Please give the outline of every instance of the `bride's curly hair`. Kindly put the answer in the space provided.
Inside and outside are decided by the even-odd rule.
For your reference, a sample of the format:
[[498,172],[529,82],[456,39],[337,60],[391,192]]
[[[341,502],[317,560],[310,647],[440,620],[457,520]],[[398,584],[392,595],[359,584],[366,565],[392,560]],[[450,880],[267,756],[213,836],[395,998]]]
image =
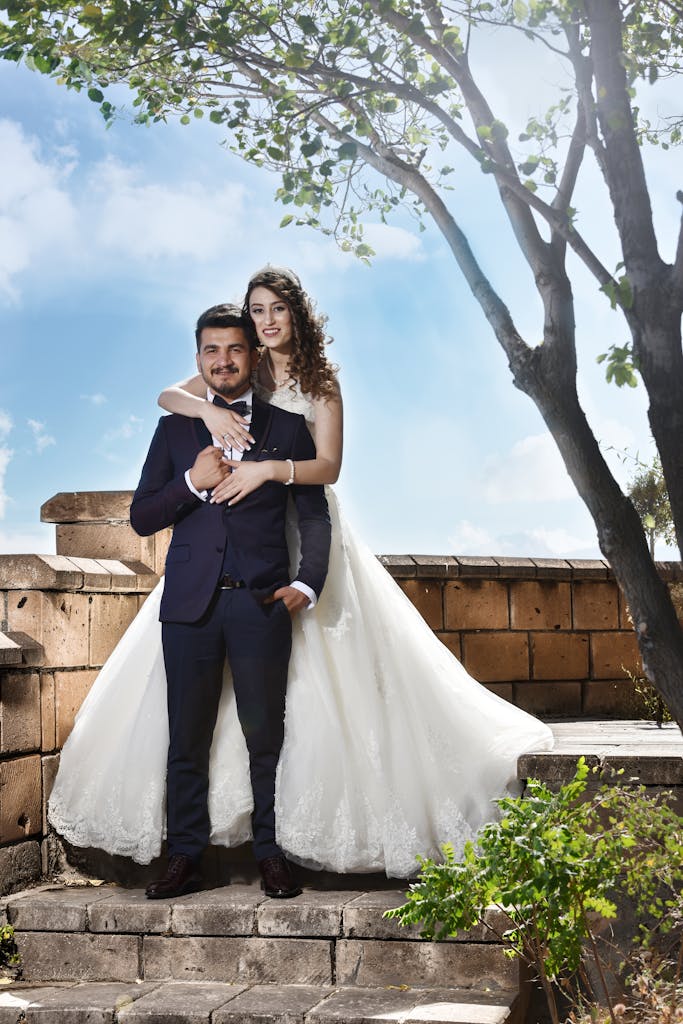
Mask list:
[[302,392],[315,398],[335,396],[338,392],[336,373],[337,368],[327,360],[324,349],[333,340],[326,335],[325,328],[327,316],[316,313],[313,303],[302,287],[297,275],[287,268],[267,266],[254,274],[249,281],[243,305],[243,315],[252,336],[256,338],[256,330],[249,309],[251,292],[257,287],[265,287],[273,292],[288,305],[292,316],[293,332],[293,348],[289,363],[289,373],[298,382]]

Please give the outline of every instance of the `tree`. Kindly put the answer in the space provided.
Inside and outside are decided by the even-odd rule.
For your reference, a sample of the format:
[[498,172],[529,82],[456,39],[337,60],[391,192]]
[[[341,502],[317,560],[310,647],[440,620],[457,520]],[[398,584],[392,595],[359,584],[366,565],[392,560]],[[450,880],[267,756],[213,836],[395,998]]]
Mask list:
[[657,538],[662,538],[668,543],[674,543],[672,514],[660,461],[656,456],[651,465],[639,464],[639,468],[628,486],[628,494],[640,517],[649,541],[650,553],[653,559],[655,554],[655,543]]
[[[125,82],[132,89],[139,122],[158,121],[176,113],[183,122],[205,115],[229,130],[233,147],[247,160],[282,171],[281,201],[293,210],[282,221],[317,225],[365,259],[372,253],[362,236],[362,215],[386,217],[399,206],[434,219],[508,359],[515,385],[534,400],[557,444],[571,478],[596,523],[599,544],[627,598],[646,672],[683,727],[683,634],[666,587],[657,574],[637,512],[610,473],[578,400],[574,304],[568,268],[568,249],[583,263],[623,320],[631,341],[611,353],[608,367],[620,380],[637,371],[649,395],[649,420],[669,494],[678,548],[683,550],[683,367],[680,318],[683,307],[683,231],[671,263],[659,253],[641,150],[644,141],[680,142],[682,118],[655,126],[639,123],[633,87],[679,73],[683,38],[683,4],[666,0],[441,0],[268,0],[258,6],[246,0],[93,0],[83,5],[67,0],[3,0],[7,18],[0,26],[0,53],[86,91],[109,121],[116,113],[105,95],[108,84]],[[464,153],[490,175],[543,305],[542,344],[523,340],[504,301],[482,269],[449,204],[452,169],[447,160]],[[471,58],[472,40],[493,27],[523,33],[564,61],[570,86],[549,110],[530,120],[521,136],[522,156],[479,85]],[[582,165],[590,159],[598,166],[614,221],[622,261],[611,273],[580,231],[572,203]]]

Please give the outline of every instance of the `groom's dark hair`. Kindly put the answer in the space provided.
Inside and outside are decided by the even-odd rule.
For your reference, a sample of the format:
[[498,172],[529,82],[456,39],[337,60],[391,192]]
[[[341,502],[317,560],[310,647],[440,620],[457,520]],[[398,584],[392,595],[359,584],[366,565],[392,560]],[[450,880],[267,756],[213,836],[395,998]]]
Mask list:
[[251,348],[256,348],[256,342],[242,313],[241,308],[234,304],[222,303],[211,307],[201,314],[197,321],[195,333],[197,352],[200,348],[202,330],[207,327],[217,327],[221,328],[234,327],[241,329],[248,339]]

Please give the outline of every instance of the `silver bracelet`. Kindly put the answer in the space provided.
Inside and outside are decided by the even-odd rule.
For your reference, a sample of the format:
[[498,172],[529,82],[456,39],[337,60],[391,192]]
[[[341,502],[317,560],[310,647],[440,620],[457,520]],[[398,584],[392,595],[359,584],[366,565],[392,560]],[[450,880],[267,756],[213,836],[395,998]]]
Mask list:
[[290,457],[285,460],[289,464],[290,470],[290,474],[288,479],[284,483],[285,486],[289,486],[293,484],[295,480],[295,466],[294,462]]

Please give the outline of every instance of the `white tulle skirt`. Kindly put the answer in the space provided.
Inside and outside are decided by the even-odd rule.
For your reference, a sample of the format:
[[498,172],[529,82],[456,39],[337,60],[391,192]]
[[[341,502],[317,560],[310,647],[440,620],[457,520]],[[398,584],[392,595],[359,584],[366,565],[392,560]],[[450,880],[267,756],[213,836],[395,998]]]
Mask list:
[[[278,843],[294,862],[339,872],[385,871],[387,875],[406,878],[415,873],[417,854],[438,857],[442,842],[452,842],[457,852],[496,811],[491,801],[516,788],[516,759],[526,751],[549,749],[553,742],[550,728],[478,685],[433,633],[395,582],[341,519],[334,496],[329,493],[333,538],[328,579],[318,605],[295,619],[287,696],[285,738],[277,774],[276,809]],[[49,821],[70,843],[128,856],[144,865],[159,854],[165,830],[165,779],[168,738],[165,677],[158,612],[163,585],[160,581],[108,660],[83,704],[64,749],[49,805]],[[239,725],[231,681],[227,671],[211,753],[209,805],[212,843],[230,846],[249,840],[252,803],[246,746]]]

